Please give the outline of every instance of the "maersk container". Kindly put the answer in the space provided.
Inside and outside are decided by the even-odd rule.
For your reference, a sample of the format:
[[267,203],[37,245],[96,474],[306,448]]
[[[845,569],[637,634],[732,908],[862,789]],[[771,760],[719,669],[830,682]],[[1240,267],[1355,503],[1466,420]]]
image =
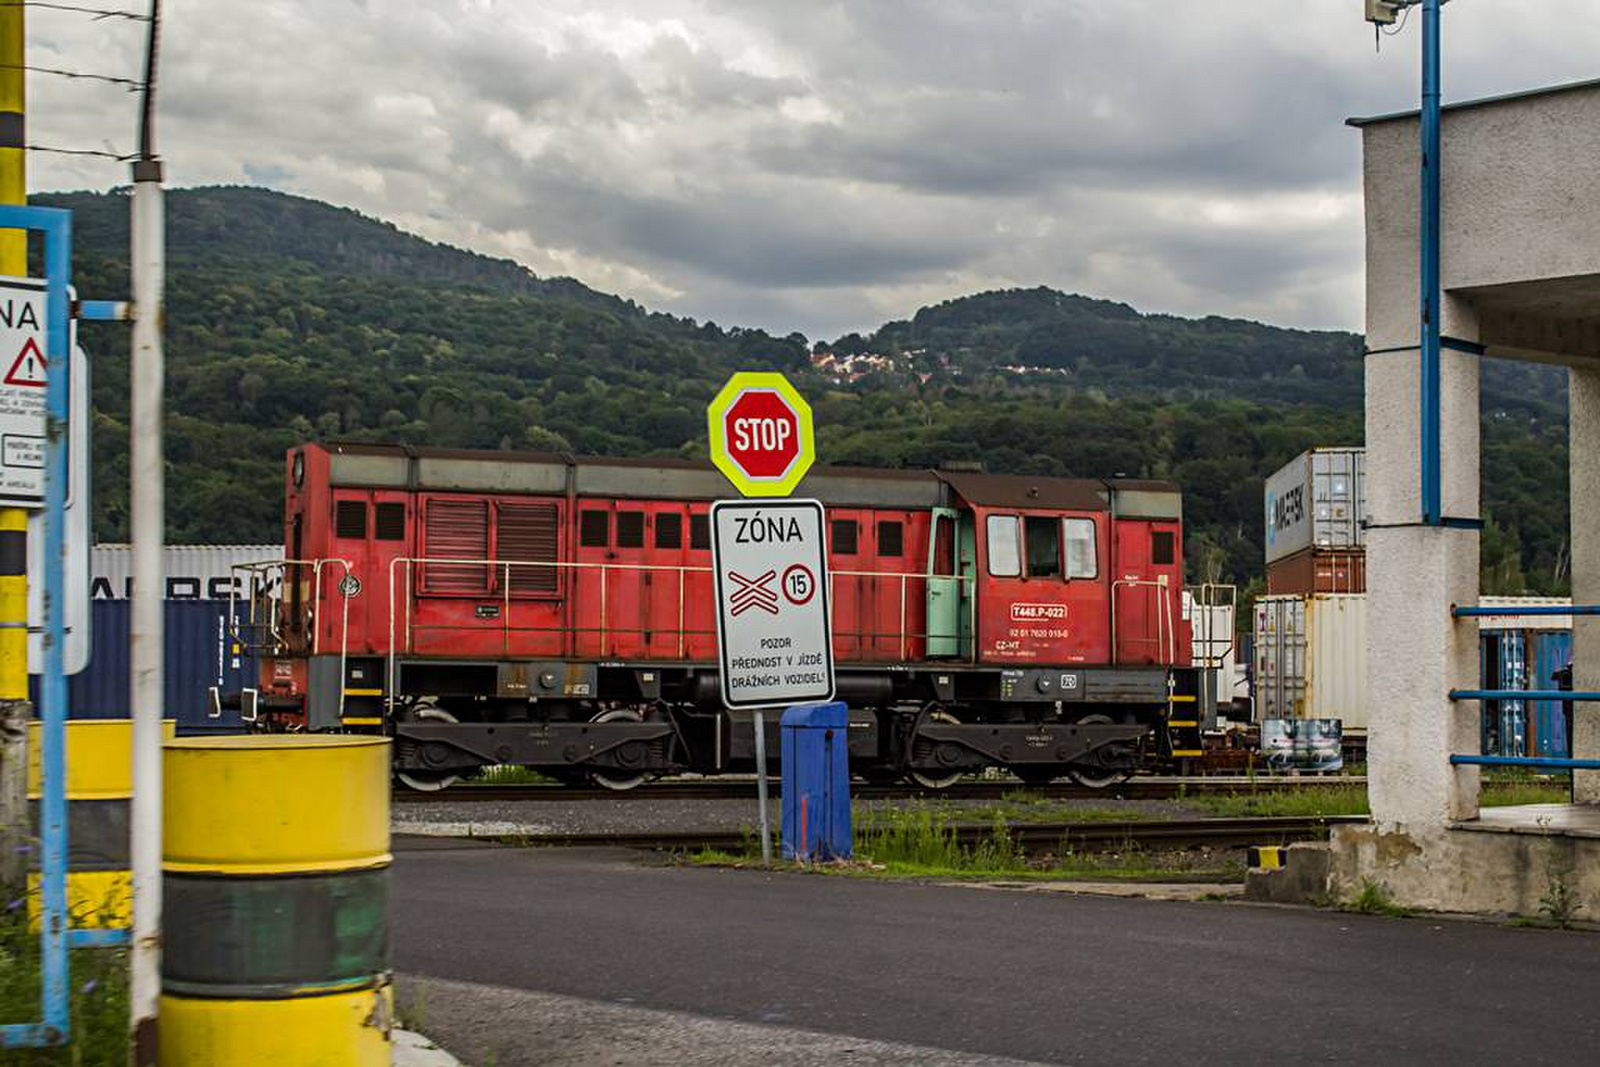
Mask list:
[[1309,596],[1282,596],[1257,598],[1254,609],[1253,650],[1256,722],[1274,719],[1340,719],[1346,734],[1364,732],[1368,725],[1366,653],[1367,602],[1364,594],[1333,594]]
[[1302,454],[1266,479],[1264,490],[1265,560],[1268,564],[1309,549],[1353,549],[1364,545],[1363,525],[1366,506],[1365,461],[1363,448],[1316,448]]
[[[245,582],[233,569],[233,565],[283,559],[283,546],[274,544],[227,544],[223,545],[168,545],[163,550],[163,600],[228,600],[230,588],[237,596],[246,594]],[[130,596],[132,576],[132,552],[129,544],[108,543],[94,545],[91,554],[91,600],[125,600]]]

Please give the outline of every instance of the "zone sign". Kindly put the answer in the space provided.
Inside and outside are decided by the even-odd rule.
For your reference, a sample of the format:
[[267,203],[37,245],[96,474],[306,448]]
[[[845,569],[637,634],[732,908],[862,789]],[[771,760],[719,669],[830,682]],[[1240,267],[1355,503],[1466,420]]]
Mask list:
[[809,405],[782,375],[775,373],[740,372],[734,375],[707,408],[712,462],[745,497],[777,497],[791,494],[815,460],[812,414]]
[[730,708],[765,708],[828,700],[835,694],[823,505],[814,500],[738,500],[714,502],[711,512],[712,548],[721,688],[724,704]]

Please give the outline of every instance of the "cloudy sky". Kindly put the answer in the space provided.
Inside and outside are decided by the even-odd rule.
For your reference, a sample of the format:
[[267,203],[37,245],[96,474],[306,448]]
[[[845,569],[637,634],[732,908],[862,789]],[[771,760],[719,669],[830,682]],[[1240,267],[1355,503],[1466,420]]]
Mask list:
[[[161,73],[159,146],[173,184],[254,183],[347,205],[432,238],[503,256],[694,318],[830,337],[907,315],[923,304],[987,288],[1043,284],[1177,314],[1234,314],[1294,326],[1358,328],[1362,317],[1359,140],[1343,118],[1415,107],[1419,18],[1377,52],[1359,0],[478,0],[168,0]],[[1600,76],[1600,4],[1592,0],[1459,0],[1446,8],[1446,100]],[[62,147],[132,149],[134,99],[118,87],[30,75],[30,141]],[[29,63],[107,74],[137,74],[143,38],[139,24],[30,9]],[[36,189],[103,188],[126,181],[123,164],[34,154],[29,184]]]

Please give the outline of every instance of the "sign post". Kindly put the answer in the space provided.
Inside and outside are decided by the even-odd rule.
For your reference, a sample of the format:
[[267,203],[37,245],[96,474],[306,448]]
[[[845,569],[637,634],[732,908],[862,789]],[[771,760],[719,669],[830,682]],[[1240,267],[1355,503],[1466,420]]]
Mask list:
[[[721,694],[727,709],[752,709],[763,864],[772,862],[764,709],[832,699],[834,690],[825,511],[816,500],[745,499],[715,502],[711,515]],[[712,461],[746,498],[788,497],[815,460],[811,408],[780,374],[740,373],[732,377],[707,409]]]

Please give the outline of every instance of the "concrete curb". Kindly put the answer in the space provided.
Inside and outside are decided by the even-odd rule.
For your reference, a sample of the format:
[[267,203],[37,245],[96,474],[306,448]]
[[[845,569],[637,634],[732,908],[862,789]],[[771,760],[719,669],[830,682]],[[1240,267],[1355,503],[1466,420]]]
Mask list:
[[421,1034],[396,1027],[391,1033],[394,1067],[463,1067],[458,1059]]

